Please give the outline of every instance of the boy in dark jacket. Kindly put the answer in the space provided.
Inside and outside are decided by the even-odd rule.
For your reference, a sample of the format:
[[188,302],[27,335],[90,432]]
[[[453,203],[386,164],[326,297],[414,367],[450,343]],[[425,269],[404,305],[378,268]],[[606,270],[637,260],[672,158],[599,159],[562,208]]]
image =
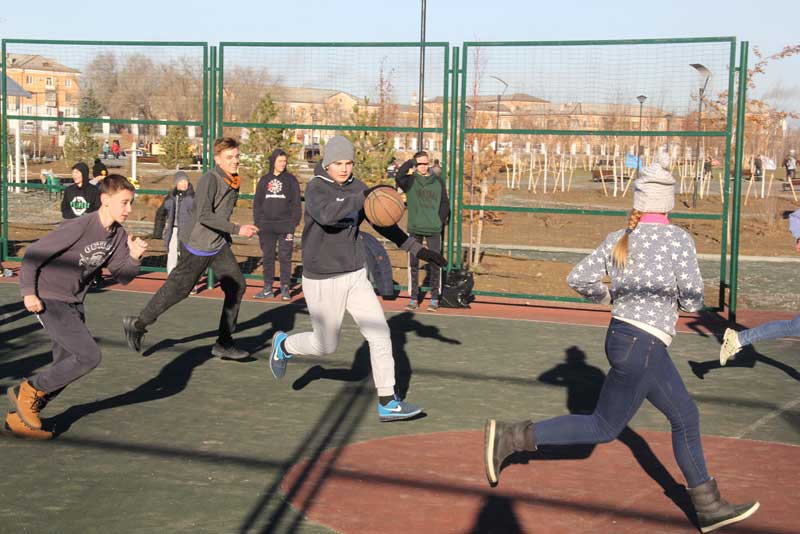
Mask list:
[[[323,160],[315,168],[315,175],[306,187],[304,225],[302,238],[303,290],[314,331],[289,335],[278,330],[273,336],[269,367],[276,379],[284,376],[289,358],[296,355],[323,355],[333,353],[337,348],[341,326],[346,311],[352,316],[369,345],[372,373],[378,396],[377,412],[381,421],[408,419],[422,412],[422,408],[406,402],[395,395],[395,366],[389,329],[380,302],[366,276],[364,243],[359,237],[359,227],[365,216],[363,207],[366,195],[371,191],[365,184],[352,176],[355,153],[353,145],[346,137],[336,136],[326,144]],[[424,248],[395,225],[391,227],[374,227],[378,232],[405,250],[424,260],[443,266],[446,262],[441,255]]]
[[280,268],[280,294],[283,301],[291,300],[289,288],[291,279],[291,261],[295,228],[299,223],[301,215],[301,199],[299,183],[294,175],[286,171],[289,156],[282,150],[274,150],[269,159],[269,171],[257,182],[253,206],[253,214],[255,225],[260,229],[258,233],[263,257],[263,274],[264,286],[262,291],[253,297],[260,300],[271,295],[275,266],[275,250],[277,242]]
[[251,238],[258,231],[254,225],[237,225],[230,221],[239,193],[239,142],[232,138],[224,137],[214,141],[214,159],[216,166],[200,178],[195,194],[195,208],[190,222],[180,234],[180,242],[184,249],[175,268],[162,286],[138,315],[124,317],[123,324],[127,343],[132,350],[140,353],[146,328],[171,307],[189,296],[197,280],[210,266],[218,276],[225,296],[217,340],[211,351],[212,355],[225,359],[243,359],[249,356],[247,352],[236,347],[232,335],[235,330],[240,304],[245,291],[245,281],[236,258],[231,249],[231,233]]
[[[442,229],[447,223],[450,211],[446,188],[441,176],[431,172],[429,155],[424,151],[420,151],[400,167],[396,179],[397,185],[406,193],[408,212],[408,234],[421,243],[425,242],[430,250],[440,253],[442,249]],[[418,308],[419,296],[419,263],[416,257],[409,255],[409,289],[410,299],[407,309],[414,310]],[[428,311],[437,311],[439,304],[441,269],[429,264],[430,276],[431,299],[428,307]]]
[[138,274],[141,259],[148,245],[142,239],[129,237],[122,226],[130,213],[135,188],[121,175],[110,175],[101,184],[101,206],[99,210],[85,216],[66,221],[26,249],[20,272],[20,288],[25,308],[36,315],[53,341],[53,363],[49,368],[8,390],[7,394],[11,402],[12,412],[7,415],[5,425],[8,430],[19,436],[37,439],[50,439],[52,432],[43,430],[39,414],[47,402],[69,385],[95,368],[100,362],[100,350],[85,324],[83,301],[96,272],[105,265],[121,284],[127,284]]
[[92,179],[88,182],[93,185],[98,186],[101,181],[108,175],[108,171],[106,166],[102,162],[99,158],[95,158],[94,163],[92,169]]
[[182,229],[190,223],[194,206],[195,193],[188,176],[184,171],[176,171],[173,181],[175,188],[167,195],[157,213],[153,234],[157,237],[161,237],[165,242],[167,253],[167,273],[170,274],[177,264],[181,253],[180,234]]
[[72,219],[91,212],[98,210],[100,206],[100,196],[97,187],[93,185],[89,182],[89,168],[87,164],[83,162],[78,162],[71,168],[74,183],[65,189],[61,204],[62,217],[65,219]]

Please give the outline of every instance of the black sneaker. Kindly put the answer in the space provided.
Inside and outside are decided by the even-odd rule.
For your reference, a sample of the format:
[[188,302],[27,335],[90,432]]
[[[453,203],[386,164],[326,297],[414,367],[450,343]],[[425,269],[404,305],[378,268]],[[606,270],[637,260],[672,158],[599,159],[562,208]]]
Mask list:
[[125,333],[126,341],[130,349],[138,353],[140,353],[142,349],[142,342],[146,329],[141,330],[137,329],[136,325],[137,317],[135,316],[125,316],[123,319],[123,326]]
[[247,359],[250,355],[249,353],[236,347],[235,345],[230,345],[229,347],[225,347],[218,342],[212,347],[211,352],[213,356],[229,360],[242,360]]

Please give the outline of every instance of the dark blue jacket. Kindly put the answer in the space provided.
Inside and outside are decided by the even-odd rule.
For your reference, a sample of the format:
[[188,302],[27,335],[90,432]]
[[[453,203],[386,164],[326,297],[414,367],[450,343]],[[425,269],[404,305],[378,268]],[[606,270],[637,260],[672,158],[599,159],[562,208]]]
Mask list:
[[367,266],[368,270],[377,289],[379,294],[383,296],[394,296],[394,286],[392,272],[392,266],[386,250],[380,242],[371,234],[360,232],[359,237],[363,241]]
[[173,226],[177,227],[180,234],[180,229],[190,224],[194,208],[195,194],[191,182],[184,193],[174,188],[167,196],[159,209],[159,213],[156,214],[153,236],[163,238],[168,251],[169,245],[172,235]]

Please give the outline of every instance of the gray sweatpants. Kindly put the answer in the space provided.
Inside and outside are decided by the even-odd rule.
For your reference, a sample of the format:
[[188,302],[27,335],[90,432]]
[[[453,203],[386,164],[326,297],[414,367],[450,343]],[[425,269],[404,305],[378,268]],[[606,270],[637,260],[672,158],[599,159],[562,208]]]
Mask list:
[[56,392],[93,370],[101,362],[101,351],[85,324],[84,308],[82,303],[72,304],[64,302],[42,299],[45,310],[39,314],[39,318],[52,340],[53,363],[49,368],[29,380],[32,386],[38,390],[48,393]]
[[393,395],[395,382],[394,363],[389,327],[386,321],[383,309],[367,277],[366,269],[362,269],[335,277],[320,280],[303,277],[302,282],[303,291],[313,326],[313,331],[289,335],[284,344],[285,350],[292,355],[308,355],[319,356],[333,353],[337,349],[341,327],[346,311],[352,316],[369,345],[373,379],[379,396]]

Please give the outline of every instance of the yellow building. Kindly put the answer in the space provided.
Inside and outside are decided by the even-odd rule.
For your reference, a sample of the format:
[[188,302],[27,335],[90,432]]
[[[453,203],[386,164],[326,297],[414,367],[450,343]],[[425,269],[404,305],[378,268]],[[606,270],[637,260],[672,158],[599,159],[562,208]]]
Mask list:
[[[57,117],[77,117],[79,113],[80,92],[79,85],[79,70],[63,65],[50,58],[40,55],[7,53],[6,58],[6,75],[31,94],[31,98],[21,98],[18,114],[25,115],[56,118],[39,122],[38,127],[40,133],[47,135],[55,135],[59,134]],[[37,128],[36,121],[24,121],[22,127],[23,133],[33,133]]]

